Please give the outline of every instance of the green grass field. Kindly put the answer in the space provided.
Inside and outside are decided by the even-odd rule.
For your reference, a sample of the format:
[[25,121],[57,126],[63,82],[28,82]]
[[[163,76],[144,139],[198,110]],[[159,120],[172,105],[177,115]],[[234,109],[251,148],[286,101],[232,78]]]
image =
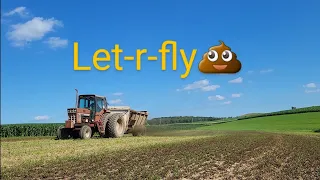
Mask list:
[[320,128],[320,112],[264,117],[222,123],[212,122],[204,122],[148,126],[147,137],[134,137],[130,135],[117,139],[94,138],[87,140],[54,140],[54,137],[14,137],[1,139],[1,163],[2,179],[184,179],[271,179],[320,179],[320,133],[313,132]]
[[244,120],[239,120],[227,123],[220,124],[209,126],[200,127],[197,129],[210,130],[254,130],[258,131],[281,132],[313,132],[318,129],[320,129],[320,112],[312,112],[314,113],[297,114],[293,114],[277,116],[262,117]]

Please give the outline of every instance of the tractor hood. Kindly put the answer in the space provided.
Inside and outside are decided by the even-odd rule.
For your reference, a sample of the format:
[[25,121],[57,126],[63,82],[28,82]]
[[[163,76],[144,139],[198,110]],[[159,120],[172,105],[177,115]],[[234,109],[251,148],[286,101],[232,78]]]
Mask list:
[[74,124],[83,123],[88,123],[90,120],[89,116],[91,111],[89,109],[83,108],[68,108],[67,110],[68,116],[68,120],[67,120],[70,125],[68,126],[73,128]]

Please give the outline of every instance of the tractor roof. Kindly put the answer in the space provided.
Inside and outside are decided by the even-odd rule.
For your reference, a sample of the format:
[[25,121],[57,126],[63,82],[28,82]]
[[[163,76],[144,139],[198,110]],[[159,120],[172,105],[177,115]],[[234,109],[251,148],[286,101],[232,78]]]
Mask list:
[[99,98],[104,98],[106,96],[102,96],[93,94],[82,94],[78,96],[95,96]]

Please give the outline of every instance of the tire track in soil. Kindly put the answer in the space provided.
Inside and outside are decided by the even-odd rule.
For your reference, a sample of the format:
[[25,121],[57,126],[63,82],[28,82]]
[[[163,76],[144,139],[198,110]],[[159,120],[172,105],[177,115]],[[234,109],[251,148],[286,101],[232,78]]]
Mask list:
[[[275,153],[279,150],[279,145],[281,145],[283,140],[280,136],[277,136],[272,139],[272,141],[268,143],[268,145],[261,146],[249,151],[243,153],[247,155],[239,162],[237,162],[233,164],[229,167],[224,170],[223,173],[214,175],[214,179],[254,179],[258,178],[254,175],[258,173],[259,173],[257,167],[263,162],[266,157],[270,156]],[[264,177],[268,177],[268,176],[264,174],[260,174],[260,176]]]
[[[277,140],[274,138],[273,139],[269,139],[269,143],[265,144],[259,144],[259,146],[252,149],[246,150],[248,149],[243,149],[240,153],[244,156],[241,156],[241,160],[228,165],[224,165],[225,161],[215,161],[214,163],[215,167],[212,169],[211,173],[213,173],[211,178],[219,180],[222,179],[235,179],[254,178],[247,173],[250,172],[256,168],[258,166],[257,163],[263,160],[264,157],[269,155],[276,151],[277,147],[275,143],[273,142]],[[206,173],[206,171],[202,171],[191,177],[196,178],[202,177],[201,176],[201,174]],[[246,177],[243,175],[240,174],[246,174]],[[207,179],[205,178],[199,178],[202,179]]]

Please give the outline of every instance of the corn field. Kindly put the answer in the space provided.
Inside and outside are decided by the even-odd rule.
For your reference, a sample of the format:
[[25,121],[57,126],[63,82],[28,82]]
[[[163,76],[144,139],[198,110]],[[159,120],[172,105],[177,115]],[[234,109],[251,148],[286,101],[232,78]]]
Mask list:
[[7,137],[26,136],[56,136],[57,128],[62,125],[64,125],[65,124],[53,123],[51,124],[17,124],[5,125],[1,125],[1,137]]

